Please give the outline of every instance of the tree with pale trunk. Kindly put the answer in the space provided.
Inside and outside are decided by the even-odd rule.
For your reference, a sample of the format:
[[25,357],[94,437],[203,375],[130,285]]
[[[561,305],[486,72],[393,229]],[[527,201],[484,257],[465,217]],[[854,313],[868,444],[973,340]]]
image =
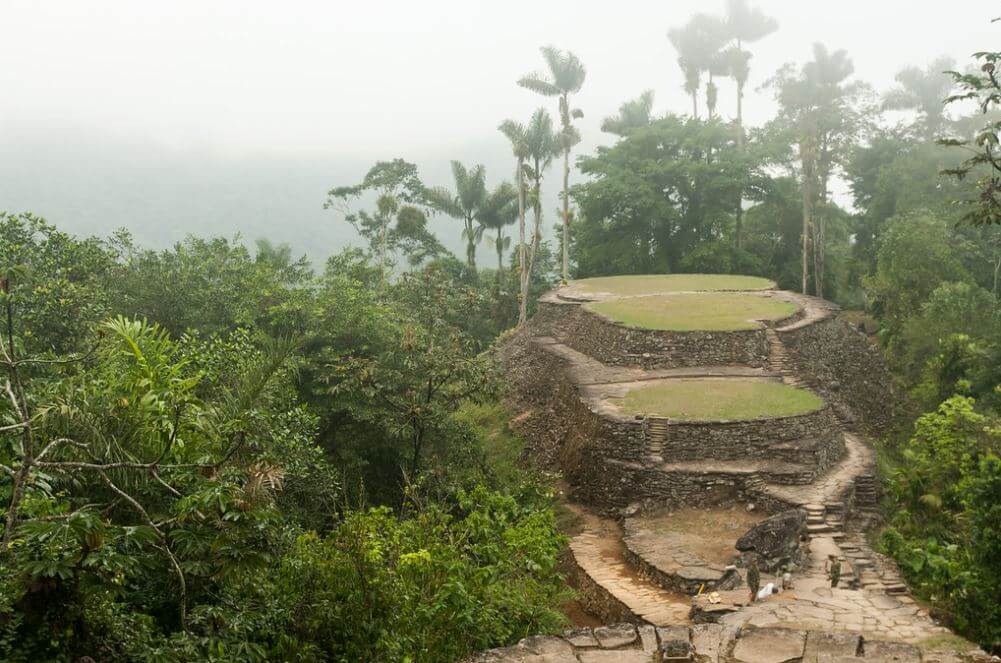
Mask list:
[[776,97],[780,105],[780,116],[776,122],[784,125],[793,143],[798,146],[799,171],[803,200],[803,225],[802,290],[807,292],[812,267],[814,294],[823,298],[826,249],[826,224],[825,215],[829,200],[829,184],[835,169],[848,158],[848,152],[858,135],[867,127],[869,108],[863,101],[868,88],[860,83],[849,80],[855,69],[845,50],[831,52],[821,44],[814,44],[814,59],[806,63],[799,72],[785,66],[769,83],[777,89]]
[[562,282],[569,282],[569,230],[570,222],[569,193],[570,155],[572,148],[580,142],[580,134],[572,122],[583,117],[583,112],[579,109],[570,107],[570,95],[580,91],[586,77],[586,68],[576,55],[568,51],[562,51],[551,46],[540,49],[548,67],[548,74],[533,73],[523,77],[517,82],[520,86],[548,97],[557,97],[559,101],[559,112],[561,124],[560,143],[564,157],[562,203],[563,239]]
[[527,189],[526,180],[525,165],[529,155],[527,132],[524,124],[511,120],[506,120],[497,128],[509,139],[516,162],[515,175],[515,189],[517,197],[519,226],[519,244],[518,249],[520,280],[521,289],[519,295],[519,327],[527,321],[527,301],[525,285],[529,277],[527,256],[526,237],[526,222],[525,218]]

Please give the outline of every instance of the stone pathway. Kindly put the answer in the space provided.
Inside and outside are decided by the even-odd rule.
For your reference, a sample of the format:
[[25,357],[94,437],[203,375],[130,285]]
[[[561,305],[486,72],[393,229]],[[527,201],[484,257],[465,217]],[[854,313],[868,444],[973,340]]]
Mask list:
[[568,366],[570,379],[581,386],[611,384],[620,384],[667,378],[708,377],[780,377],[779,373],[758,368],[741,366],[718,366],[646,369],[636,366],[612,366],[604,364],[593,358],[561,343],[553,337],[534,337],[533,342],[566,361]]
[[796,628],[750,628],[740,629],[718,624],[702,624],[691,627],[659,628],[619,624],[594,628],[571,629],[560,636],[537,636],[525,638],[515,646],[483,652],[469,659],[465,663],[657,663],[673,661],[694,661],[698,663],[877,663],[987,663],[991,659],[980,650],[940,646],[934,649],[922,649],[906,643],[873,640],[854,634]]
[[782,291],[773,291],[772,294],[791,295],[790,301],[794,301],[801,307],[803,314],[799,319],[788,324],[777,327],[777,332],[787,332],[796,330],[829,318],[839,311],[840,307],[833,303],[822,299],[797,293],[789,293]]
[[804,506],[808,504],[824,504],[840,501],[845,493],[859,477],[871,474],[874,470],[875,456],[874,451],[855,434],[846,432],[844,436],[846,454],[835,466],[808,485],[786,485],[761,481],[756,484],[757,489],[768,497],[779,500],[792,506]]
[[[688,595],[668,591],[640,576],[627,560],[621,529],[615,521],[598,517],[575,505],[568,505],[581,519],[582,531],[571,539],[570,548],[580,570],[611,597],[626,607],[637,619],[656,626],[687,624],[690,602]],[[607,612],[592,606],[584,606],[595,612]]]
[[727,475],[736,477],[769,478],[775,483],[770,485],[799,484],[809,488],[816,475],[814,468],[803,464],[770,459],[741,458],[732,460],[710,459],[664,463],[657,466],[661,471],[669,473],[676,472],[699,475]]

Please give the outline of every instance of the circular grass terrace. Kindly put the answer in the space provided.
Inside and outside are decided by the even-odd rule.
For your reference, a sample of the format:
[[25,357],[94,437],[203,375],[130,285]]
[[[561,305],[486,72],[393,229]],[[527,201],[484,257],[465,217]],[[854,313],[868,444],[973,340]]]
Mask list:
[[569,285],[575,290],[591,293],[606,293],[617,296],[629,296],[670,292],[737,290],[745,291],[773,289],[776,283],[765,278],[750,276],[719,274],[669,274],[667,275],[627,275],[590,278],[572,281]]
[[585,305],[589,310],[629,327],[653,330],[676,331],[730,331],[758,329],[762,326],[759,321],[784,319],[794,314],[799,308],[796,304],[767,296],[726,292],[698,292],[640,296],[594,302]]
[[823,401],[812,392],[767,379],[743,378],[679,378],[642,383],[626,392],[619,402],[620,408],[630,413],[661,417],[682,421],[745,420],[798,415],[815,411],[823,407]]

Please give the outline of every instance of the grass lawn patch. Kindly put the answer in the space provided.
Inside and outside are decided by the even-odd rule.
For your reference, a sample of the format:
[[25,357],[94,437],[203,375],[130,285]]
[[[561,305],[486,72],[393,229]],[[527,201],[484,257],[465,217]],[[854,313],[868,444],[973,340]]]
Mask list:
[[761,290],[775,288],[774,282],[760,277],[719,274],[671,274],[667,275],[628,275],[591,278],[573,281],[570,285],[584,292],[606,292],[616,295],[634,295],[684,291],[741,290]]
[[585,305],[591,310],[631,327],[656,330],[679,331],[729,331],[761,328],[757,320],[775,320],[785,318],[795,313],[798,308],[796,304],[770,297],[723,292],[707,292],[703,293],[685,293],[624,298],[592,303]]
[[812,392],[769,380],[738,378],[686,378],[649,382],[627,392],[621,400],[621,407],[629,412],[665,417],[685,421],[714,420],[737,420],[795,415],[813,411],[823,407],[823,401]]

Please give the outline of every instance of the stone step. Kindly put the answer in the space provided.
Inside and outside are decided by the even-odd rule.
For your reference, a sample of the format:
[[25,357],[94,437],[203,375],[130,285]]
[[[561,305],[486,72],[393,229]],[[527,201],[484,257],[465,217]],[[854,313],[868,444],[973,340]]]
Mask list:
[[818,534],[827,533],[832,531],[830,527],[826,524],[813,525],[809,524],[806,527],[807,533],[813,535]]

